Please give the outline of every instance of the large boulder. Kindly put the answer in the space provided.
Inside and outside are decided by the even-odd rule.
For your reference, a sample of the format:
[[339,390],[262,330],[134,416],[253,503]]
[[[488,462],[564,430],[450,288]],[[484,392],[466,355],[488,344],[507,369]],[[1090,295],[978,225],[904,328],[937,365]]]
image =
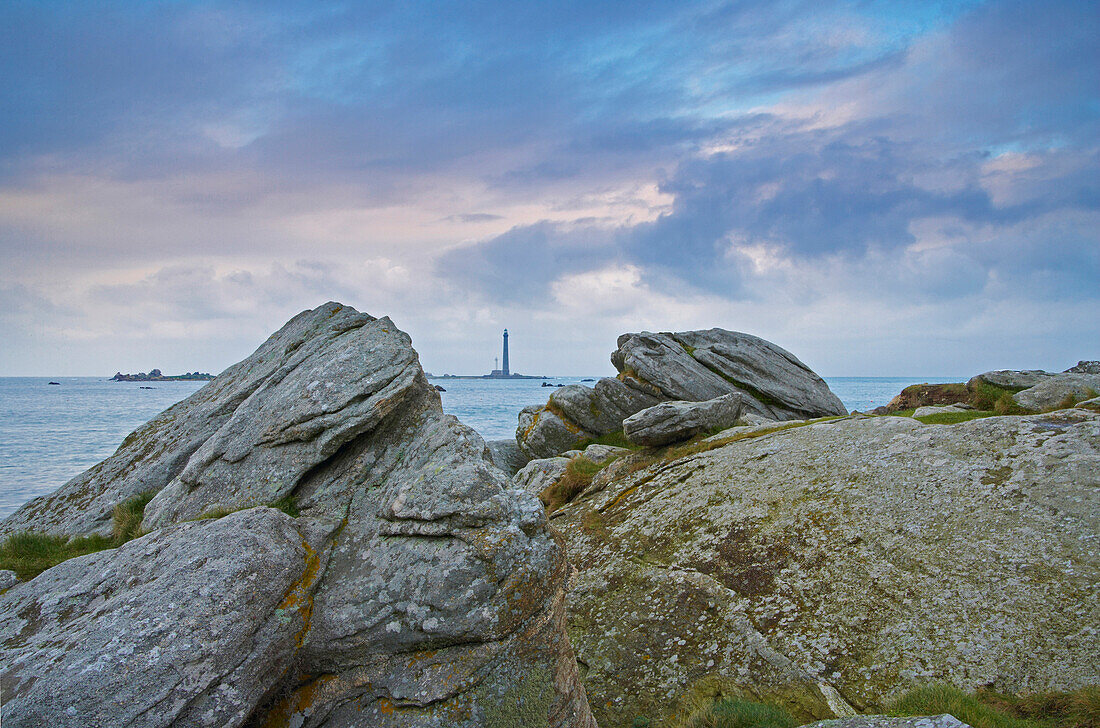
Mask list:
[[1094,398],[1100,390],[1100,374],[1078,373],[1063,373],[1051,377],[1029,388],[1013,394],[1013,399],[1019,406],[1032,411],[1044,411],[1072,406],[1078,402]]
[[676,401],[664,402],[636,413],[623,421],[624,436],[632,443],[644,446],[658,446],[686,439],[702,432],[729,428],[736,424],[742,408],[742,398],[740,393],[723,395],[703,402],[690,402]]
[[257,507],[216,521],[194,522],[162,530],[114,549],[66,561],[0,597],[0,641],[4,646],[4,725],[69,727],[104,726],[240,725],[261,704],[270,688],[270,676],[286,673],[294,659],[295,639],[308,630],[308,595],[317,576],[314,564],[327,534],[313,523],[298,523],[278,510]]
[[[31,677],[49,673],[67,681],[72,697],[100,692],[102,725],[129,724],[129,709],[157,712],[160,693],[137,689],[179,673],[168,701],[219,725],[270,724],[334,728],[356,725],[431,728],[499,725],[594,726],[565,629],[564,588],[568,567],[538,499],[510,487],[507,476],[492,464],[482,437],[442,412],[438,394],[425,379],[408,338],[387,319],[375,319],[334,303],[299,315],[254,355],[214,380],[232,399],[224,402],[203,390],[140,432],[153,464],[125,444],[119,453],[131,467],[101,465],[13,518],[7,527],[71,533],[102,526],[64,493],[79,483],[80,501],[93,514],[107,513],[134,488],[160,490],[147,507],[144,526],[154,532],[113,551],[64,563],[4,593],[11,632],[4,642],[3,679],[32,690]],[[59,696],[50,699],[48,682],[16,711],[6,704],[5,720],[65,725],[71,705]],[[233,631],[190,658],[177,650],[151,649],[159,638],[200,639],[199,624],[223,625],[239,618],[241,635],[264,634],[236,645]],[[234,570],[218,571],[220,529],[239,529],[242,540],[267,522],[282,529],[282,538],[236,546]],[[110,677],[134,696],[119,707],[101,698],[118,692],[95,673],[131,650],[151,650]],[[85,595],[56,606],[61,622],[36,618],[38,606],[61,594]],[[185,456],[160,446],[161,433],[189,433]],[[181,554],[178,570],[157,571],[149,553]],[[299,515],[291,519],[256,505],[290,500]],[[221,521],[188,523],[192,519],[242,508],[249,510]],[[114,483],[135,469],[152,474],[137,486]],[[174,607],[191,603],[174,594],[212,595],[193,610]],[[63,657],[52,636],[62,630],[73,656]],[[213,594],[223,581],[237,585],[223,600]],[[125,640],[106,631],[115,623],[131,632]],[[121,569],[121,580],[99,579]],[[219,668],[224,657],[236,671]],[[212,585],[201,585],[209,567]]]
[[573,384],[555,391],[545,406],[526,407],[520,414],[516,437],[519,447],[532,458],[551,457],[580,446],[590,440],[622,430],[624,419],[666,400],[706,401],[728,394],[741,394],[744,410],[774,420],[788,420],[848,413],[826,383],[793,355],[774,344],[751,335],[717,329],[671,333],[634,333],[621,335],[610,360],[619,372],[618,377],[600,379],[593,388]]
[[1072,408],[1045,415],[984,418],[956,425],[929,425],[904,417],[861,417],[730,430],[704,442],[694,454],[673,460],[642,452],[621,459],[601,472],[590,488],[552,515],[578,574],[569,596],[572,641],[599,724],[628,726],[635,715],[648,716],[657,727],[692,695],[708,694],[701,686],[720,685],[723,693],[783,704],[802,718],[827,718],[838,713],[827,698],[833,693],[861,711],[879,710],[904,691],[936,681],[971,689],[984,685],[1010,693],[1073,689],[1097,682],[1100,565],[1093,546],[1100,527],[1100,414]]
[[666,399],[703,401],[730,393],[742,392],[746,409],[778,421],[847,414],[847,410],[823,380],[792,354],[772,343],[748,334],[714,328],[706,330],[655,334],[647,332],[620,335],[612,360],[627,384],[649,391],[658,390]]

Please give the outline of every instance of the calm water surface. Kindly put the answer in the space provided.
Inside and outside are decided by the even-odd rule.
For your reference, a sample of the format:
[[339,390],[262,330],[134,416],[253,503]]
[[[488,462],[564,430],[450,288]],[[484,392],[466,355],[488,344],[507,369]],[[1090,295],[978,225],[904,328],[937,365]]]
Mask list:
[[[157,382],[151,383],[111,382],[99,377],[55,378],[61,385],[49,385],[50,378],[0,378],[0,517],[6,516],[29,499],[49,492],[113,452],[125,436],[155,415],[201,388],[205,382]],[[440,394],[445,412],[453,414],[488,439],[513,438],[519,410],[528,405],[545,403],[550,389],[541,386],[541,380],[473,380],[439,379],[432,381],[448,390]],[[886,403],[904,387],[914,383],[964,381],[966,377],[938,378],[890,377],[826,377],[826,381],[849,410],[866,410]],[[581,382],[584,377],[546,379],[555,385]]]

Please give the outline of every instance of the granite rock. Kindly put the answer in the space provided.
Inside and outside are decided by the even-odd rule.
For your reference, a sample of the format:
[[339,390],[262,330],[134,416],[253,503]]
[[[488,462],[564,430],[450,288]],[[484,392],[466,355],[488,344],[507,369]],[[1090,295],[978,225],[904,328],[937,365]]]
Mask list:
[[[565,627],[564,588],[569,567],[538,499],[512,488],[479,435],[442,411],[438,394],[425,378],[407,336],[389,322],[332,303],[298,316],[251,357],[222,375],[209,387],[256,380],[256,385],[230,403],[202,398],[159,417],[173,432],[210,433],[183,457],[156,446],[147,457],[177,464],[157,470],[127,448],[132,466],[168,479],[145,511],[148,534],[114,550],[67,561],[5,593],[2,679],[22,701],[5,704],[5,721],[17,725],[138,725],[162,712],[177,724],[271,724],[334,728],[357,725],[431,728],[529,724],[560,728],[594,728]],[[66,498],[46,498],[38,512],[17,514],[20,527],[91,525]],[[87,719],[93,695],[134,696],[100,724]],[[100,483],[92,501],[108,504],[122,492],[99,469],[81,483]],[[290,496],[300,514],[294,519],[255,502]],[[246,508],[221,519],[185,522],[202,514]],[[132,717],[146,690],[153,701],[144,717]],[[190,422],[218,412],[215,423]],[[164,429],[138,430],[153,438]]]
[[491,461],[508,476],[513,476],[529,462],[530,458],[521,451],[514,439],[487,441]]
[[588,440],[620,431],[626,418],[666,400],[701,402],[734,393],[741,394],[744,410],[771,420],[788,420],[819,416],[848,414],[824,381],[790,353],[756,336],[717,329],[657,334],[646,332],[621,335],[611,358],[620,375],[599,380],[593,388],[573,384],[554,392],[545,406],[525,408],[520,414],[516,437],[519,448],[532,457],[551,457],[582,445]]
[[804,720],[836,716],[820,686],[825,685],[861,712],[872,712],[911,688],[942,681],[970,691],[984,684],[1012,693],[1072,689],[1097,683],[1100,563],[1095,556],[1095,534],[1100,532],[1100,414],[1077,408],[1042,415],[983,418],[955,425],[930,425],[902,417],[851,417],[838,420],[774,423],[769,427],[737,428],[709,443],[714,448],[672,460],[642,453],[621,458],[599,474],[582,496],[554,512],[552,522],[565,538],[577,578],[569,594],[572,640],[597,720],[603,725],[628,725],[635,714],[659,721],[708,680],[750,697],[783,704]]
[[548,487],[557,482],[563,476],[571,458],[561,456],[557,457],[531,460],[526,466],[514,475],[511,482],[512,487],[523,491],[537,497]]
[[690,438],[696,434],[717,428],[727,428],[735,425],[741,412],[742,397],[740,393],[722,395],[714,399],[701,402],[670,401],[659,404],[636,413],[623,421],[624,436],[631,442],[643,446],[658,446]]
[[1100,388],[1100,374],[1065,373],[1054,375],[1031,387],[1014,394],[1012,399],[1024,409],[1035,411],[1052,410],[1095,397]]
[[0,570],[0,591],[9,589],[20,581],[16,573],[10,570]]
[[818,721],[803,727],[805,728],[970,728],[969,724],[963,722],[948,713],[935,716],[898,717],[880,715],[868,715]]

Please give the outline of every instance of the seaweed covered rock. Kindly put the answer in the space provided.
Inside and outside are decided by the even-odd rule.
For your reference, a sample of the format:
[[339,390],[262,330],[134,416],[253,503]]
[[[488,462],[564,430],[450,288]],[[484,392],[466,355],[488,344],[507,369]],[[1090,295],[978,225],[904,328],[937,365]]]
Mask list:
[[619,460],[596,477],[591,487],[554,513],[551,521],[564,535],[578,579],[569,594],[572,644],[586,673],[586,689],[600,725],[627,725],[640,714],[660,726],[692,695],[719,693],[782,705],[802,719],[833,717],[837,698],[864,712],[878,710],[907,689],[942,681],[970,691],[983,684],[1007,693],[1073,689],[1097,682],[1100,565],[1093,546],[1100,527],[1100,415],[1079,407],[1044,415],[992,417],[944,427],[900,417],[859,417],[736,428],[667,455],[639,453]]
[[622,430],[623,420],[658,403],[673,400],[699,402],[730,394],[741,394],[744,410],[777,421],[848,413],[824,381],[788,351],[755,336],[716,328],[707,330],[672,333],[634,333],[621,335],[610,360],[619,372],[618,377],[600,379],[593,388],[573,384],[554,392],[545,406],[524,408],[515,437],[520,448],[531,457],[550,457],[582,445],[587,441]]
[[[156,475],[140,485],[161,484],[146,510],[145,527],[154,531],[115,550],[67,561],[0,595],[4,630],[3,681],[27,700],[5,707],[5,723],[75,725],[67,716],[86,716],[85,697],[101,689],[126,696],[106,725],[128,724],[130,715],[158,712],[160,701],[221,725],[378,726],[429,728],[530,724],[553,728],[594,727],[565,629],[564,588],[568,567],[538,499],[510,487],[507,476],[492,464],[482,437],[441,411],[439,396],[424,377],[408,338],[390,322],[331,303],[297,317],[255,353],[207,386],[235,395],[225,402],[203,390],[137,432],[155,444],[157,433],[191,433],[184,454],[153,446],[144,458],[124,444],[110,468],[97,466],[79,480],[90,511],[108,513],[126,489],[106,476],[139,471]],[[68,532],[98,524],[61,493],[13,516],[17,526]],[[187,638],[205,625],[228,625],[240,618],[240,629],[192,656],[160,645],[158,640]],[[45,673],[69,681],[66,692],[34,687]],[[155,553],[174,554],[179,568],[155,570]],[[95,673],[125,654],[125,669],[107,677]],[[141,687],[180,673],[164,694]],[[260,527],[280,530],[265,543],[252,538]],[[277,501],[297,516],[292,518],[259,505]],[[221,571],[223,547],[233,552],[234,564]],[[246,508],[221,520],[190,520]],[[64,655],[52,635],[63,629]],[[238,539],[221,539],[222,529],[233,529]]]

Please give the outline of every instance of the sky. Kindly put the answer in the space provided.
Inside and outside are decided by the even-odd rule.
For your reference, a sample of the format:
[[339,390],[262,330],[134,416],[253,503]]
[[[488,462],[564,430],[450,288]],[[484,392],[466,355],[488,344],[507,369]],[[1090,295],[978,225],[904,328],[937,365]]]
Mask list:
[[584,2],[80,2],[4,0],[0,13],[0,376],[109,375],[120,371],[218,371],[246,356],[293,314],[332,299],[392,320],[411,335],[425,369],[437,373],[487,373],[508,327],[513,372],[596,376],[613,372],[608,357],[620,333],[722,327],[771,339],[826,376],[964,376],[999,368],[1064,370],[1081,359],[1100,359],[1100,6],[1093,2],[836,2],[832,1]]

